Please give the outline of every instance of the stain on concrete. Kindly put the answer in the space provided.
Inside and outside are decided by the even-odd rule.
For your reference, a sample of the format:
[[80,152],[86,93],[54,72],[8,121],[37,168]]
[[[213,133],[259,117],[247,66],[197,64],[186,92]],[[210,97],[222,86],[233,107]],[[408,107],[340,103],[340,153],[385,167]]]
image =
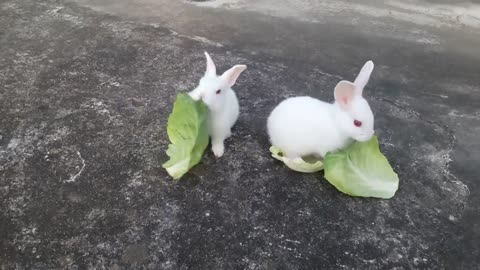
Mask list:
[[127,248],[122,257],[122,261],[126,263],[133,264],[140,264],[144,262],[148,259],[148,252],[144,246],[140,245],[132,245],[128,247]]

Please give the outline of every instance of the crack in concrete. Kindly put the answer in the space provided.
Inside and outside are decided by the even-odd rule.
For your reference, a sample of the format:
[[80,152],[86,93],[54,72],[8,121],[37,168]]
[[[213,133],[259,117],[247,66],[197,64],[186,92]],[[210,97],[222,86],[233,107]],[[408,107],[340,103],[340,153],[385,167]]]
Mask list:
[[184,38],[192,40],[209,45],[214,46],[218,48],[224,47],[221,43],[215,42],[205,37],[199,36],[193,36],[183,35],[176,32],[172,30],[170,30],[170,31],[172,35],[177,37]]
[[77,155],[78,155],[82,162],[82,167],[79,172],[69,179],[64,182],[68,182],[67,183],[75,182],[78,177],[80,176],[84,169],[86,165],[85,161],[82,157],[80,152],[78,151],[77,150]]

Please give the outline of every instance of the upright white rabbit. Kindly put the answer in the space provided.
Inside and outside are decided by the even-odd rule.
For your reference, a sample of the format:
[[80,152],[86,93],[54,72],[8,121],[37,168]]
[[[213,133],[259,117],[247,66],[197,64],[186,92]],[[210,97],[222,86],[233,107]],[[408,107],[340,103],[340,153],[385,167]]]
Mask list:
[[369,79],[374,67],[373,61],[368,61],[363,67],[354,82],[340,81],[335,88],[334,93],[335,100],[333,104],[321,101],[308,96],[288,98],[280,103],[272,112],[268,119],[267,127],[272,145],[281,149],[285,156],[294,160],[309,155],[313,155],[323,158],[327,152],[338,150],[345,147],[354,140],[359,141],[367,141],[374,135],[374,117],[368,103],[362,96],[363,90]]
[[216,157],[221,157],[224,153],[224,140],[231,135],[231,129],[237,120],[239,115],[239,104],[235,93],[231,88],[235,83],[240,74],[246,69],[246,65],[236,65],[230,69],[224,72],[221,76],[217,76],[215,65],[209,54],[205,51],[206,61],[206,70],[205,74],[201,79],[198,86],[188,94],[195,100],[201,100],[206,104],[209,109],[209,134],[211,137],[212,151]]

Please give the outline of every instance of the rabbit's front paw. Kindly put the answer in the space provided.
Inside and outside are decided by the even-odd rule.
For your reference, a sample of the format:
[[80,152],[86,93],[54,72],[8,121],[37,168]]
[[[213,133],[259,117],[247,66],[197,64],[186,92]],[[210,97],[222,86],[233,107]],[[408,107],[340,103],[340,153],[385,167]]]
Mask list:
[[219,143],[217,144],[213,144],[212,146],[212,150],[215,156],[215,157],[219,158],[219,157],[223,156],[224,152],[224,147],[223,143]]

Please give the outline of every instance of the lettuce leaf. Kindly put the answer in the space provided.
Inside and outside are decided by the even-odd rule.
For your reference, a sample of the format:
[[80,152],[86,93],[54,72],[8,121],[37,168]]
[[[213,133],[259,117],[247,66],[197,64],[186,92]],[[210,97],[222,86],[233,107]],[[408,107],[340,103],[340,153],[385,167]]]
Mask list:
[[272,146],[270,150],[274,158],[281,161],[289,168],[296,171],[306,173],[313,173],[324,169],[325,173],[325,178],[340,191],[351,196],[370,197],[383,198],[387,199],[393,197],[398,189],[399,181],[398,176],[393,170],[385,156],[380,151],[377,137],[373,136],[371,140],[367,142],[356,142],[345,149],[340,151],[327,153],[323,161],[306,157],[294,159],[290,159],[286,158],[278,147]]
[[208,128],[208,109],[202,101],[195,101],[187,94],[182,93],[178,95],[174,104],[173,110],[168,119],[167,130],[168,136],[171,142],[166,152],[170,159],[162,165],[167,171],[169,175],[176,179],[180,178],[194,166],[199,163],[207,146],[209,141]]
[[323,169],[323,165],[322,161],[313,159],[302,158],[292,159],[286,158],[283,154],[280,148],[279,148],[275,146],[271,146],[270,149],[271,154],[272,152],[272,157],[283,162],[286,166],[295,171],[301,172],[304,173],[310,173],[317,172]]
[[327,154],[324,160],[325,172],[325,178],[340,191],[349,195],[353,196],[382,198],[387,199],[393,197],[395,193],[398,189],[399,181],[398,175],[394,172],[387,159],[380,151],[377,137],[374,135],[370,141],[362,143],[356,142],[347,148],[337,152]]

